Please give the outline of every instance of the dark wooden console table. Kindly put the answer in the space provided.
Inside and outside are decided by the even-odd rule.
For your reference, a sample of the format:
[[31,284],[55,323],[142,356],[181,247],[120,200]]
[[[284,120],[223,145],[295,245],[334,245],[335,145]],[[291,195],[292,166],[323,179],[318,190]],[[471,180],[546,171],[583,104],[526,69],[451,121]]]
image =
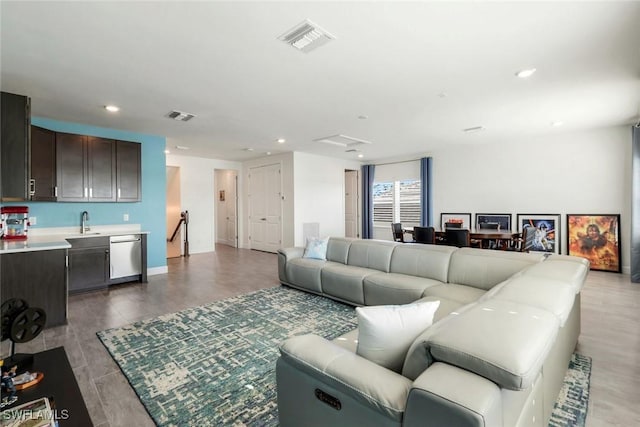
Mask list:
[[65,351],[63,347],[58,347],[53,349],[35,353],[32,366],[26,366],[25,369],[31,372],[41,372],[45,375],[41,382],[31,387],[17,392],[18,401],[2,409],[4,410],[44,397],[52,398],[55,403],[55,407],[60,427],[89,427],[93,425]]

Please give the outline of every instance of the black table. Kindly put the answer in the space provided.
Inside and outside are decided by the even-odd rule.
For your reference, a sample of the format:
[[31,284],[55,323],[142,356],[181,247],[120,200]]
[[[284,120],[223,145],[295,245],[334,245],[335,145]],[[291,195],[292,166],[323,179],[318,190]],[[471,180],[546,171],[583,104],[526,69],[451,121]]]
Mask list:
[[26,389],[17,391],[18,401],[1,409],[5,410],[43,397],[53,398],[55,404],[56,414],[60,427],[88,427],[93,425],[65,351],[63,347],[59,347],[34,354],[34,359],[31,366],[25,366],[25,369],[31,372],[42,372],[45,376],[39,383]]

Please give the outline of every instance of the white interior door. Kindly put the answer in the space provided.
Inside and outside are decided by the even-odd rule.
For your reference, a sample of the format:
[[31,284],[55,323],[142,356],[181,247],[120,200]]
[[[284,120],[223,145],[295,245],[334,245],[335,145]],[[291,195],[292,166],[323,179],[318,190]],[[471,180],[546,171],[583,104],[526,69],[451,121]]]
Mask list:
[[345,173],[345,237],[349,237],[354,238],[358,237],[358,172],[354,170],[347,170]]
[[281,219],[282,213],[280,164],[251,168],[249,174],[249,241],[251,249],[261,250],[275,253],[281,244],[281,236],[282,232]]
[[237,247],[237,173],[233,171],[229,175],[228,186],[227,184],[228,195],[225,195],[226,201],[226,236],[228,244],[234,247]]

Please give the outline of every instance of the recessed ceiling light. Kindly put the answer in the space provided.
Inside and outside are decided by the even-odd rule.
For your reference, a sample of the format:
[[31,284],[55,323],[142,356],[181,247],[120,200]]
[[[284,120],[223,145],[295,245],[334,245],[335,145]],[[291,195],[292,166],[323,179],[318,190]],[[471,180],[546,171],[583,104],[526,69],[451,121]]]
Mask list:
[[283,138],[279,138],[278,140],[277,138],[277,142],[281,144],[285,143],[287,141]]
[[271,155],[271,152],[266,152],[266,155]]
[[485,130],[486,129],[482,126],[475,126],[477,127],[472,127],[464,129],[463,130],[464,132],[469,133],[477,132]]
[[180,150],[189,150],[190,148],[190,147],[179,145],[177,145],[174,147]]
[[114,105],[107,105],[103,107],[110,112],[118,112],[120,108]]
[[250,152],[254,151],[254,149],[252,148],[246,148],[243,150]]
[[555,127],[559,127],[563,125],[564,123],[561,121],[553,121],[551,124],[551,126]]
[[526,69],[518,71],[515,75],[520,78],[527,78],[532,76],[536,71],[535,67],[530,69]]
[[358,119],[363,120],[369,119],[368,118],[368,116],[366,115],[360,115],[359,114]]
[[358,154],[358,158],[362,158],[365,156],[362,154]]

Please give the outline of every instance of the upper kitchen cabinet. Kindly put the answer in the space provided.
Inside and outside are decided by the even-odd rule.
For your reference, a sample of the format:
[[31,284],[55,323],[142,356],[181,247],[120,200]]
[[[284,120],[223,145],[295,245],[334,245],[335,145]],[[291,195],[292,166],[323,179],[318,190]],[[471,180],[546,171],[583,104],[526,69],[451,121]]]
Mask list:
[[122,202],[134,202],[141,201],[141,144],[132,142],[122,141],[116,141],[117,186],[117,201]]
[[56,133],[57,182],[58,192],[57,201],[78,201],[101,202],[116,202],[116,145],[114,140],[90,136],[61,133]]
[[32,201],[57,201],[56,172],[56,135],[53,131],[35,126],[31,126],[31,170],[30,193]]
[[28,199],[29,160],[30,99],[25,96],[2,92],[0,100],[0,125],[1,129],[0,136],[0,188],[2,201],[20,201]]

